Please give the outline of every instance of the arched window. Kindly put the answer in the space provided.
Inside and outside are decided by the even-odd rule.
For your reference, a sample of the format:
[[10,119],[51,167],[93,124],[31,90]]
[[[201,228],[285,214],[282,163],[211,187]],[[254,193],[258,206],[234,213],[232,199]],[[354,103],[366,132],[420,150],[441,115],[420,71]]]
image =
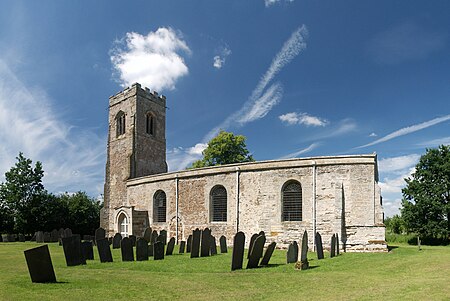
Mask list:
[[116,137],[117,137],[124,134],[125,132],[125,113],[121,111],[116,115]]
[[150,135],[154,135],[155,131],[155,118],[152,113],[147,113],[146,116],[146,133]]
[[220,185],[216,185],[218,186],[213,187],[210,193],[210,205],[211,221],[214,222],[226,222],[227,220],[227,193],[226,189],[222,186]]
[[296,181],[292,180],[287,182],[283,185],[282,192],[282,221],[302,221],[302,191],[301,184]]
[[118,231],[122,236],[123,237],[127,237],[128,235],[128,220],[127,216],[123,213],[122,212],[119,216],[118,221]]
[[154,222],[166,222],[166,195],[164,191],[160,190],[159,190],[154,194],[153,205],[153,218]]

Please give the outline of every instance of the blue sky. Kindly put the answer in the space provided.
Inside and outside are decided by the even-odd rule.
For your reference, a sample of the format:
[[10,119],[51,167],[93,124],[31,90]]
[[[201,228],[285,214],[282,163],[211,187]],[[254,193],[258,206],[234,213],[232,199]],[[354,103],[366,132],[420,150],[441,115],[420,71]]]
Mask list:
[[103,187],[106,151],[108,97],[136,81],[167,96],[167,156],[170,170],[182,169],[200,156],[206,142],[220,129],[246,135],[248,147],[256,160],[332,155],[377,153],[385,212],[388,216],[398,212],[404,181],[426,148],[450,143],[450,22],[448,1],[303,1],[299,0],[209,1],[75,1],[0,1],[0,182],[20,150],[29,158],[43,162],[45,172],[44,183],[51,192],[86,190],[92,196],[101,195]]

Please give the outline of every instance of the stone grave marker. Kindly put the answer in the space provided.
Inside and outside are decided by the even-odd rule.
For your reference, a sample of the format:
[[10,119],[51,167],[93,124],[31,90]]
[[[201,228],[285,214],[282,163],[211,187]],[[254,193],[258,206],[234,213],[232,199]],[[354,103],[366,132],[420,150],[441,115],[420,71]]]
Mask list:
[[55,228],[54,230],[52,230],[50,234],[51,236],[51,242],[58,242],[58,232]]
[[84,241],[82,242],[81,243],[81,249],[84,260],[94,260],[93,243],[92,241]]
[[265,236],[265,232],[264,231],[260,231],[258,235],[262,235]]
[[322,240],[321,236],[319,232],[317,232],[315,236],[316,251],[317,253],[318,260],[323,259],[324,259],[324,255],[323,248]]
[[290,244],[289,245],[287,253],[287,263],[293,263],[297,262],[298,258],[298,246],[296,241],[294,241]]
[[160,234],[159,234],[156,241],[160,241],[159,242],[163,243],[163,245],[165,245],[164,241],[165,239],[164,235]]
[[113,262],[112,254],[108,240],[105,238],[101,239],[100,239],[96,242],[100,260],[101,263],[108,262]]
[[134,235],[129,235],[129,239],[131,240],[132,246],[133,247],[137,246],[136,245],[137,237]]
[[148,249],[149,249],[148,245],[148,241],[144,238],[138,238],[136,244],[136,261],[144,261],[148,260]]
[[120,247],[120,243],[122,239],[122,235],[120,233],[116,233],[113,238],[112,248],[115,249],[119,249]]
[[302,239],[301,255],[300,262],[297,262],[295,268],[297,269],[304,270],[309,268],[309,263],[307,258],[308,246],[308,238],[306,230],[305,229]]
[[158,241],[153,244],[153,248],[154,260],[160,260],[164,259],[164,245],[162,242]]
[[133,242],[130,237],[124,237],[121,242],[121,249],[122,261],[134,261]]
[[268,266],[269,262],[270,259],[274,251],[276,246],[276,242],[272,242],[267,248],[265,252],[262,260],[261,261],[260,266]]
[[99,228],[95,230],[95,241],[97,241],[97,240],[106,238],[106,232],[104,228],[100,227]]
[[61,227],[58,231],[58,239],[61,239],[64,235],[64,229],[62,228]]
[[202,257],[206,257],[210,256],[211,242],[211,231],[209,228],[205,228],[202,232],[201,239],[201,247],[200,256]]
[[192,243],[192,235],[189,235],[187,240],[186,251],[188,253],[192,252],[191,251]]
[[11,234],[4,234],[0,235],[2,236],[2,241],[5,242],[15,242],[15,239],[13,235]]
[[38,247],[24,251],[24,253],[30,275],[32,282],[37,283],[49,283],[56,282],[56,278],[53,267],[48,247],[48,245],[43,245]]
[[3,237],[4,236],[0,235],[0,242],[3,242]]
[[337,233],[336,234],[335,238],[336,242],[336,256],[340,255],[339,254],[339,237]]
[[254,242],[254,243],[251,250],[250,251],[250,255],[249,259],[247,263],[247,269],[256,268],[258,267],[259,263],[260,260],[263,254],[264,247],[266,239],[265,235],[258,235]]
[[166,255],[172,255],[173,253],[174,248],[175,244],[175,239],[173,236],[169,241],[167,245],[166,251]]
[[331,238],[330,256],[330,258],[336,257],[335,256],[335,252],[336,238],[334,233]]
[[210,247],[211,249],[210,248],[211,255],[217,255],[217,244],[216,239],[215,237],[211,235],[211,240],[210,238],[211,243]]
[[36,242],[39,243],[44,243],[44,235],[43,231],[37,231],[36,234]]
[[144,231],[143,238],[149,243],[151,241],[152,229],[151,227],[147,227]]
[[66,228],[64,231],[64,233],[63,237],[71,237],[73,234],[71,229],[70,228]]
[[162,230],[160,231],[160,235],[162,239],[163,240],[159,240],[165,245],[167,244],[167,232],[166,230]]
[[68,266],[75,266],[79,265],[86,264],[86,262],[82,254],[81,247],[81,241],[79,236],[72,236],[70,237],[66,237],[62,239],[62,244],[65,258],[67,267]]
[[247,258],[249,258],[250,254],[250,252],[256,239],[259,235],[255,233],[255,234],[252,235],[250,240],[249,247],[247,255]]
[[227,253],[227,246],[226,237],[222,235],[219,240],[220,245],[220,249],[221,253]]
[[89,235],[83,235],[83,241],[92,241],[93,240],[93,236]]
[[153,255],[154,244],[149,244],[148,247],[148,255],[149,257],[153,257],[154,253]]
[[186,242],[184,241],[180,241],[179,250],[179,254],[183,254],[185,251]]
[[200,240],[201,232],[197,227],[193,232],[192,237],[191,254],[190,258],[195,258],[199,257],[200,249]]
[[50,232],[44,232],[44,243],[48,243],[53,241],[51,241],[51,236]]
[[245,240],[245,234],[242,232],[238,232],[235,236],[233,241],[232,262],[231,270],[242,269],[243,263],[244,254]]
[[156,230],[153,230],[151,236],[151,238],[150,243],[152,244],[157,241],[158,235],[158,234]]

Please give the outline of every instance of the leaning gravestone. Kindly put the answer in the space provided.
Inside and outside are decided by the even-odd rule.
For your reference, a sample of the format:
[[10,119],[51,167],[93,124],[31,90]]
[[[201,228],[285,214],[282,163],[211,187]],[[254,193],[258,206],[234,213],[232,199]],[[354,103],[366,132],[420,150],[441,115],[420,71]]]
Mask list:
[[32,282],[37,283],[41,283],[56,282],[56,278],[53,267],[48,247],[48,245],[43,245],[38,247],[24,251],[24,253]]
[[62,239],[62,244],[66,261],[67,266],[75,266],[79,265],[86,264],[86,262],[82,254],[81,247],[81,241],[79,236],[70,236],[72,237],[67,237]]
[[304,270],[309,268],[309,263],[307,259],[308,245],[308,239],[306,230],[305,229],[302,239],[301,255],[300,262],[297,262],[295,266],[296,269]]
[[221,253],[227,253],[227,246],[226,237],[222,235],[219,240]]
[[112,254],[108,240],[105,238],[101,239],[100,239],[96,242],[100,260],[101,263],[108,262],[113,262]]
[[36,234],[36,242],[39,243],[44,243],[44,235],[43,231],[38,231]]
[[151,238],[150,243],[152,244],[157,241],[158,235],[158,234],[156,230],[153,230],[151,236]]
[[201,232],[197,227],[193,232],[192,237],[191,254],[190,258],[195,258],[199,257],[200,247],[200,238]]
[[144,261],[148,260],[148,241],[144,238],[138,238],[136,244],[136,260],[139,261]]
[[100,227],[99,228],[95,230],[95,241],[97,241],[97,240],[106,238],[106,233],[105,229],[104,229]]
[[213,236],[211,236],[211,242],[210,249],[211,255],[217,255],[217,245],[216,238]]
[[50,232],[44,232],[44,242],[47,243],[52,242],[51,240],[51,236]]
[[92,241],[84,241],[82,242],[81,243],[81,249],[84,260],[94,260],[93,244]]
[[162,239],[163,240],[159,240],[165,245],[167,244],[167,232],[166,230],[162,230],[160,231],[160,235]]
[[336,234],[335,238],[336,242],[336,256],[340,255],[339,254],[339,237],[337,233]]
[[147,227],[144,231],[143,238],[149,243],[151,241],[152,229],[151,227]]
[[128,237],[126,237],[122,239],[121,244],[121,249],[122,261],[134,261],[133,243],[132,240]]
[[330,258],[336,257],[335,256],[335,252],[336,238],[334,233],[331,238],[330,256]]
[[186,242],[184,241],[180,241],[179,250],[179,254],[183,254],[185,251]]
[[261,261],[260,266],[268,266],[269,262],[270,259],[273,253],[276,246],[276,242],[272,242],[267,248],[265,253],[264,254],[263,259]]
[[242,232],[237,232],[234,238],[233,244],[232,259],[232,263],[231,270],[242,269],[243,263],[244,254],[245,238],[245,234]]
[[114,249],[118,249],[120,248],[120,244],[122,239],[122,235],[120,233],[116,233],[113,238],[112,248]]
[[211,242],[211,231],[209,228],[205,228],[202,232],[201,239],[201,252],[200,256],[202,257],[206,257],[210,256]]
[[50,234],[51,236],[51,242],[58,242],[58,232],[55,228],[54,230],[52,230]]
[[249,258],[251,250],[256,239],[259,235],[255,233],[255,234],[252,235],[250,240],[249,247],[247,255],[247,258]]
[[289,245],[287,253],[287,263],[293,263],[297,262],[298,258],[298,246],[296,241],[294,241],[290,244]]
[[324,259],[324,256],[323,247],[321,235],[320,235],[318,231],[315,236],[316,251],[317,253],[318,260],[323,259]]
[[172,255],[173,253],[174,248],[175,244],[175,238],[173,237],[171,238],[170,238],[169,242],[168,242],[166,251],[166,255]]
[[131,240],[132,246],[133,247],[137,246],[136,245],[137,237],[134,235],[130,235],[129,238]]
[[186,251],[188,253],[192,252],[191,251],[192,243],[192,235],[189,235],[187,240]]
[[249,259],[247,263],[247,269],[256,268],[257,268],[260,260],[263,254],[263,251],[266,239],[265,235],[258,235],[258,237],[256,238],[252,248],[250,251],[250,255]]
[[162,242],[158,241],[153,244],[153,248],[154,260],[160,260],[164,259],[164,245]]

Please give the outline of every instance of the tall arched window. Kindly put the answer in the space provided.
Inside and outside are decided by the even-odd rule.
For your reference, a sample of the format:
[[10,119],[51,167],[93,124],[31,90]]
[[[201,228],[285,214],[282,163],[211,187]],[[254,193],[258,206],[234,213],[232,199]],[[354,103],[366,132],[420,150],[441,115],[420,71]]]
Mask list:
[[302,221],[302,188],[300,183],[294,180],[290,180],[283,185],[282,192],[282,221]]
[[226,222],[227,220],[227,193],[226,188],[220,185],[218,185],[213,187],[210,193],[210,205],[211,221],[214,222]]
[[116,115],[116,137],[117,137],[124,134],[125,132],[125,113],[121,111]]
[[155,118],[152,113],[147,113],[146,116],[146,133],[152,135],[154,135],[155,131]]
[[166,195],[164,191],[160,190],[159,190],[154,194],[153,205],[153,218],[154,222],[166,222]]
[[127,216],[123,213],[122,212],[119,216],[118,221],[118,231],[122,236],[123,237],[127,237],[128,235],[128,220]]

